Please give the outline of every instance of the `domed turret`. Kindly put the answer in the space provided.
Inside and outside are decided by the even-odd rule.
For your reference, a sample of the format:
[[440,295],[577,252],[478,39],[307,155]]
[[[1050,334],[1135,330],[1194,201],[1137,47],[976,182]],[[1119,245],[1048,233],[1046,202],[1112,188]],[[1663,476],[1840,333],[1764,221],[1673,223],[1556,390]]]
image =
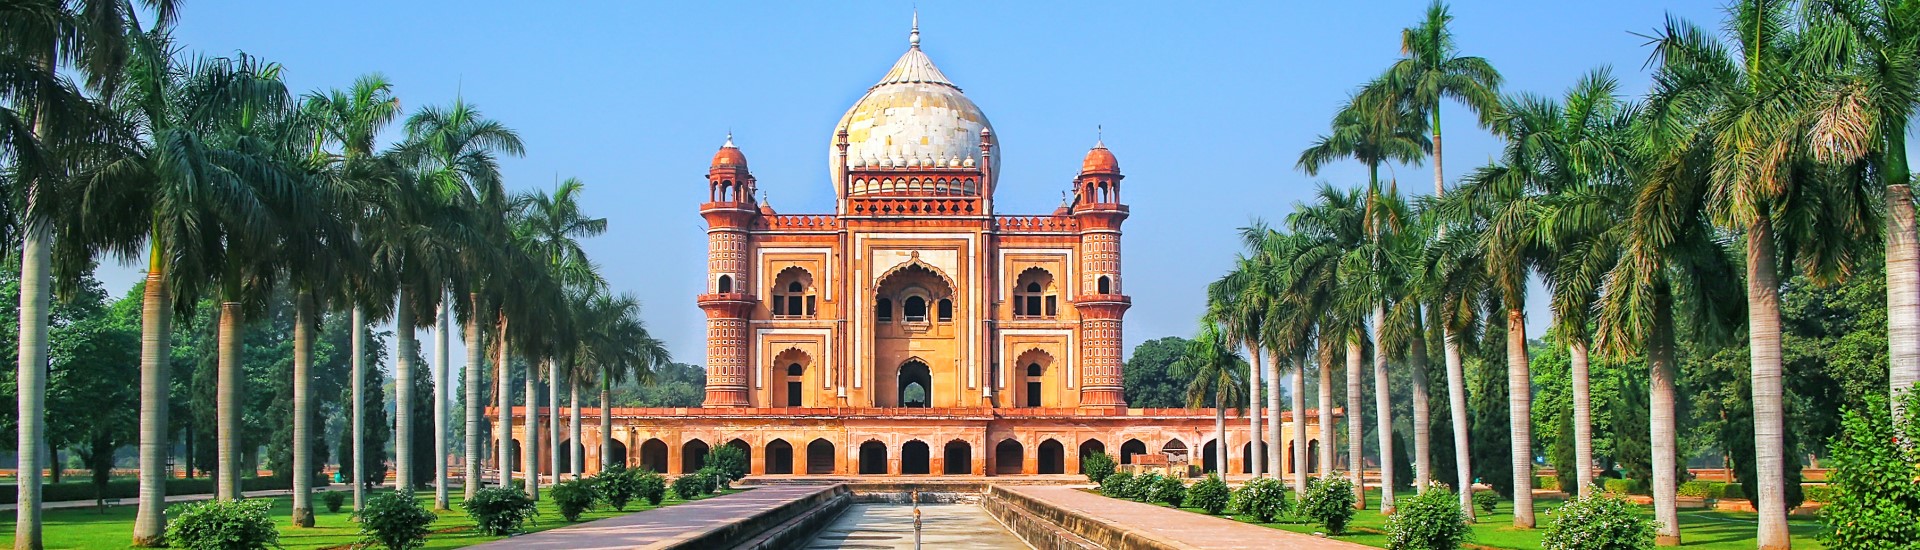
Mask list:
[[1104,146],[1104,142],[1100,141],[1088,152],[1083,161],[1082,174],[1118,174],[1120,170],[1115,156]]
[[[908,50],[868,92],[850,108],[835,126],[829,149],[830,171],[837,185],[850,169],[913,168],[936,169],[971,168],[981,163],[981,132],[992,127],[984,113],[938,69],[920,48],[916,16]],[[847,146],[844,161],[840,156],[839,144],[843,134]],[[850,194],[864,194],[868,191],[856,187]],[[999,162],[989,166],[997,174]]]
[[734,144],[731,140],[731,134],[729,134],[726,141],[716,153],[712,160],[710,170],[729,169],[734,169],[742,171],[746,171],[748,167],[746,157]]
[[755,189],[755,180],[749,171],[745,154],[732,143],[730,132],[726,141],[715,154],[709,168],[708,181],[710,188],[709,202],[732,203],[752,203]]

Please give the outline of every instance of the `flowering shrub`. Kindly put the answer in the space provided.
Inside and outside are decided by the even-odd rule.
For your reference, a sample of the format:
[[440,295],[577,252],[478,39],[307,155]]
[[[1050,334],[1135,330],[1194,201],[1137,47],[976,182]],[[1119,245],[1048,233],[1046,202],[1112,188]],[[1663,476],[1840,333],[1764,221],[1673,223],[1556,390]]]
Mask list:
[[1116,469],[1116,464],[1111,456],[1103,452],[1094,452],[1083,457],[1081,468],[1083,473],[1089,481],[1097,485],[1102,483],[1105,477],[1114,473]]
[[1341,534],[1355,513],[1355,500],[1352,481],[1344,477],[1328,476],[1311,480],[1306,495],[1301,499],[1299,514],[1320,524],[1331,534]]
[[481,532],[491,536],[504,536],[519,532],[526,521],[538,513],[535,502],[521,491],[509,488],[496,488],[479,489],[472,499],[468,499],[462,504],[468,516],[475,521]]
[[1490,490],[1476,491],[1471,498],[1473,503],[1485,513],[1490,514],[1494,513],[1500,501],[1498,494],[1494,491]]
[[1262,523],[1270,523],[1277,517],[1290,514],[1293,507],[1283,485],[1277,480],[1270,478],[1255,478],[1243,485],[1234,495],[1234,508],[1244,515],[1250,516]]
[[277,530],[269,514],[271,500],[255,499],[227,501],[216,500],[173,506],[167,515],[172,516],[166,527],[167,542],[173,547],[200,550],[253,550],[279,547]]
[[1549,513],[1551,520],[1543,535],[1542,547],[1551,550],[1621,550],[1653,548],[1655,538],[1655,526],[1654,521],[1638,512],[1635,505],[1620,497],[1609,495],[1598,495],[1571,499],[1563,506]]
[[1822,529],[1817,537],[1829,548],[1920,548],[1920,524],[1913,519],[1920,515],[1920,446],[1913,444],[1920,433],[1920,389],[1903,392],[1905,416],[1897,425],[1884,398],[1869,396],[1862,409],[1844,412],[1841,432],[1830,444],[1828,484],[1822,494],[1809,491],[1808,498],[1824,497],[1828,503],[1821,510]]
[[1454,550],[1471,536],[1471,529],[1454,493],[1444,487],[1436,484],[1414,497],[1396,500],[1397,511],[1387,518],[1388,548],[1392,550]]
[[1141,501],[1150,501],[1162,476],[1155,473],[1146,473],[1134,477],[1128,484],[1126,488],[1126,498]]
[[1187,498],[1193,506],[1211,515],[1218,515],[1228,508],[1230,497],[1229,487],[1216,475],[1209,474],[1206,478],[1196,483],[1187,490]]
[[364,548],[376,545],[392,550],[407,550],[424,546],[426,537],[430,532],[430,526],[438,517],[423,506],[409,489],[393,492],[376,494],[367,500],[366,509],[359,511],[361,544]]
[[1165,503],[1176,508],[1181,506],[1186,498],[1187,486],[1176,477],[1169,476],[1160,478],[1154,489],[1151,500]]
[[1114,498],[1128,498],[1126,491],[1131,482],[1133,477],[1130,473],[1124,472],[1119,472],[1108,475],[1104,478],[1100,485],[1100,491],[1103,495]]

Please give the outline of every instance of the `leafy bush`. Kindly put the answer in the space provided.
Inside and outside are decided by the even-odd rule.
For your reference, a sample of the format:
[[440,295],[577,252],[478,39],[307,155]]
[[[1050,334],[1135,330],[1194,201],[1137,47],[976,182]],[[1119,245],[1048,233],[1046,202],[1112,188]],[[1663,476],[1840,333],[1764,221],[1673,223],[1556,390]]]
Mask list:
[[330,513],[337,513],[344,506],[347,496],[346,492],[336,491],[327,491],[321,494],[321,499],[324,505]]
[[583,479],[564,482],[553,485],[549,493],[549,497],[564,518],[569,522],[576,522],[582,513],[590,509],[598,496],[593,480]]
[[724,475],[715,477],[715,481],[724,488],[729,482],[744,478],[749,472],[749,458],[747,452],[741,448],[728,445],[723,445],[713,450],[707,457],[705,469],[714,469]]
[[1495,491],[1489,490],[1475,491],[1472,497],[1473,504],[1488,514],[1493,514],[1500,501],[1499,495]]
[[706,488],[709,482],[704,475],[697,472],[690,474],[684,474],[674,479],[672,489],[676,497],[682,500],[691,500],[696,498],[704,492],[709,492]]
[[537,514],[536,503],[522,492],[514,489],[498,487],[478,490],[473,498],[462,503],[468,516],[475,521],[481,532],[491,536],[504,536],[519,532],[526,521]]
[[393,550],[406,550],[424,546],[426,537],[431,531],[429,527],[438,517],[420,504],[410,489],[393,492],[377,494],[368,499],[365,508],[359,512],[361,543],[366,546],[378,545]]
[[1119,472],[1108,475],[1104,478],[1100,485],[1100,491],[1103,495],[1114,498],[1127,498],[1127,487],[1131,482],[1133,478],[1132,474],[1125,472]]
[[1576,497],[1561,507],[1548,513],[1552,517],[1543,535],[1542,547],[1551,550],[1616,550],[1653,548],[1655,534],[1654,520],[1641,514],[1635,505],[1622,498],[1610,495],[1598,495],[1587,497]]
[[252,550],[278,547],[278,533],[269,513],[272,501],[263,499],[229,501],[213,500],[173,506],[167,515],[172,517],[166,527],[166,539],[172,547],[200,550]]
[[1676,492],[1677,496],[1693,498],[1721,498],[1726,484],[1719,482],[1700,480],[1691,480],[1678,485]]
[[1893,421],[1886,399],[1870,395],[1861,410],[1848,410],[1843,415],[1842,432],[1833,439],[1829,447],[1828,501],[1820,513],[1822,528],[1817,537],[1829,548],[1920,548],[1920,524],[1913,519],[1920,516],[1920,482],[1915,481],[1920,474],[1920,447],[1914,444],[1920,436],[1920,388],[1903,392],[1904,418],[1897,424]]
[[1835,490],[1833,486],[1829,484],[1802,484],[1802,489],[1805,501],[1826,503],[1832,501]]
[[1425,491],[1410,498],[1397,499],[1397,511],[1387,518],[1388,548],[1394,550],[1454,550],[1471,536],[1471,529],[1454,493],[1441,485],[1433,484]]
[[1252,517],[1262,523],[1270,523],[1277,517],[1291,514],[1293,506],[1282,483],[1272,478],[1255,478],[1246,483],[1234,493],[1233,499],[1234,507],[1239,513]]
[[[629,470],[617,464],[601,471],[589,479],[596,487],[596,493],[615,510],[623,511],[630,501],[642,495],[641,481],[635,470]],[[648,474],[659,476],[649,471]]]
[[665,479],[661,474],[648,470],[629,471],[627,476],[633,479],[634,486],[638,489],[637,495],[647,501],[649,505],[657,506],[665,498],[667,486]]
[[1116,464],[1111,456],[1103,452],[1095,452],[1082,457],[1081,470],[1089,481],[1097,485],[1101,483],[1104,478],[1116,471]]
[[1616,495],[1643,495],[1648,493],[1647,489],[1644,484],[1637,480],[1629,478],[1624,478],[1620,479],[1607,479],[1603,485],[1605,492]]
[[1161,502],[1177,508],[1183,504],[1187,495],[1187,486],[1176,477],[1169,476],[1160,478],[1154,489],[1151,500]]
[[1559,479],[1555,476],[1549,475],[1537,475],[1534,480],[1534,488],[1546,490],[1560,490],[1562,486]]
[[1301,499],[1299,514],[1322,525],[1330,534],[1342,534],[1355,512],[1355,498],[1353,492],[1354,487],[1351,481],[1344,477],[1327,476],[1312,480],[1309,484],[1306,496]]
[[1744,486],[1738,483],[1725,483],[1721,488],[1721,496],[1718,498],[1727,499],[1745,499]]
[[1230,492],[1228,487],[1218,476],[1209,474],[1206,478],[1196,483],[1187,490],[1187,497],[1193,506],[1211,515],[1218,515],[1227,509],[1230,499]]
[[1146,473],[1134,477],[1128,484],[1126,490],[1126,498],[1144,502],[1150,500],[1161,478],[1158,473]]
[[708,466],[699,470],[696,474],[702,476],[706,482],[702,489],[702,494],[712,494],[721,489],[727,488],[731,480],[728,473],[712,466]]

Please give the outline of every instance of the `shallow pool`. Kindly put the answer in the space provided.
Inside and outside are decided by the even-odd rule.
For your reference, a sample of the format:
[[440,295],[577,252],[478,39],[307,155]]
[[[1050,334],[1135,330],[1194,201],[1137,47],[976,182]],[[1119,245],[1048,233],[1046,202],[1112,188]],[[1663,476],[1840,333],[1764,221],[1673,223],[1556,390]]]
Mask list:
[[[906,504],[868,503],[853,505],[818,533],[802,548],[813,549],[914,549],[913,506]],[[920,539],[922,548],[945,550],[972,549],[1027,549],[1031,547],[1011,533],[977,504],[956,503],[952,504],[921,504],[921,530]]]

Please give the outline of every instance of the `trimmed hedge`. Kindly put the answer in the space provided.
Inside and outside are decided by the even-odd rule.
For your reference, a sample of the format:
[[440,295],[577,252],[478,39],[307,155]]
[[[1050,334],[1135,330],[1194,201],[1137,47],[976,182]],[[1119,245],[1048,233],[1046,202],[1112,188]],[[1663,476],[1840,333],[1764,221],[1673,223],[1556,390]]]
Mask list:
[[1723,499],[1726,483],[1702,480],[1691,480],[1678,485],[1676,492],[1678,497]]
[[1832,502],[1835,495],[1835,491],[1833,487],[1827,484],[1802,484],[1802,488],[1805,501],[1812,502],[1822,502],[1820,503]]
[[1603,485],[1605,492],[1610,494],[1621,495],[1645,495],[1649,492],[1646,486],[1637,480],[1631,479],[1607,479]]
[[[90,500],[96,499],[94,484],[90,481],[71,481],[55,484],[42,484],[42,502]],[[166,482],[167,496],[209,494],[215,493],[215,480],[208,478],[170,479]],[[97,498],[116,499],[130,499],[138,497],[139,484],[137,479],[120,479],[109,482],[104,493]],[[291,489],[291,479],[282,479],[270,477],[257,477],[242,479],[242,490],[247,491]],[[17,504],[17,492],[14,485],[7,485],[4,490],[0,490],[0,504]]]
[[1546,490],[1561,490],[1561,484],[1556,476],[1535,476],[1534,481],[1534,488]]

